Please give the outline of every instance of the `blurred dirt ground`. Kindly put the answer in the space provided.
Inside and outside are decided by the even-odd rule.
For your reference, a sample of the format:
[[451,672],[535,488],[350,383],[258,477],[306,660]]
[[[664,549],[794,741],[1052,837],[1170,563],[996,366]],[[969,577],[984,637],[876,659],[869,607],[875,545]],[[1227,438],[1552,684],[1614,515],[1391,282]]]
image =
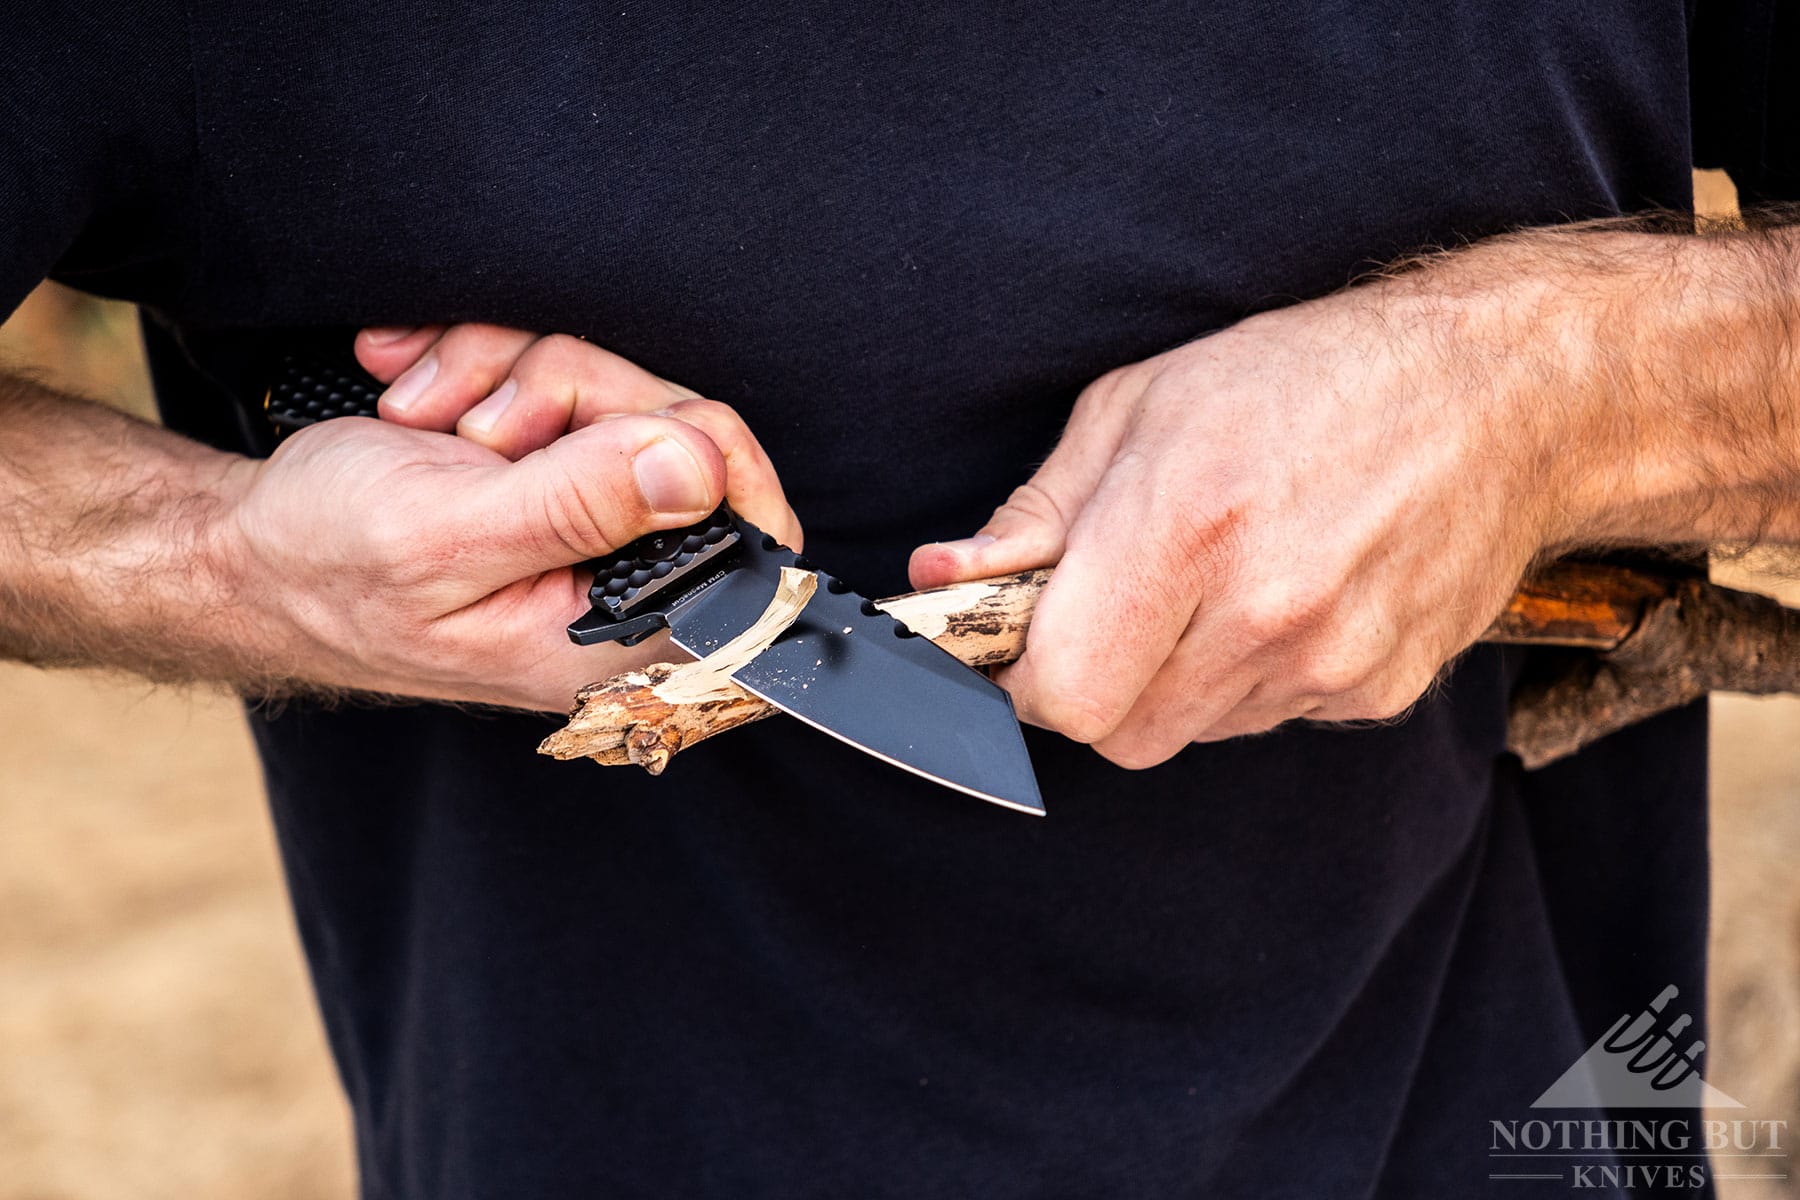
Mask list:
[[353,1194],[346,1117],[305,982],[247,734],[233,704],[219,697],[151,691],[117,680],[76,673],[47,674],[9,665],[0,669],[0,1193],[7,1200],[324,1200]]
[[[155,689],[133,680],[84,672],[46,672],[0,662],[0,1200],[343,1200],[354,1193],[347,1117],[306,981],[248,735],[234,701],[203,690]],[[73,389],[147,412],[148,394],[131,311],[45,287],[0,332],[0,355],[12,365],[31,364]]]
[[[0,1200],[343,1200],[354,1193],[346,1114],[308,992],[248,738],[233,702],[205,691],[156,690],[125,679],[0,664]],[[1714,946],[1711,1081],[1762,1119],[1787,1119],[1800,1135],[1800,767],[1800,700],[1717,697],[1714,703]],[[147,404],[130,312],[46,287],[0,331],[0,356],[35,364],[78,391]],[[1722,581],[1777,586],[1800,604],[1799,570],[1790,562],[1763,557],[1722,567]],[[1800,1198],[1792,1180],[1723,1183],[1725,1200]]]

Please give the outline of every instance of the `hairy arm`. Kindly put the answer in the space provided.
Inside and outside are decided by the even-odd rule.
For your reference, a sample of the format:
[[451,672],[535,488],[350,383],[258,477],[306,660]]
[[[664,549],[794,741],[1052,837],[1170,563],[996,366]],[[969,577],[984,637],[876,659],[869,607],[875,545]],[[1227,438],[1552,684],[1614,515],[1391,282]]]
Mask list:
[[[1696,238],[1598,231],[1530,234],[1494,245],[1525,272],[1541,259],[1544,290],[1504,322],[1538,324],[1562,332],[1553,357],[1576,387],[1559,414],[1553,408],[1543,427],[1561,432],[1549,476],[1561,480],[1567,502],[1547,541],[1554,550],[1567,543],[1800,542],[1800,223],[1772,221],[1762,227]],[[1528,336],[1525,327],[1503,333],[1508,340]]]
[[607,554],[647,531],[689,524],[717,507],[734,472],[758,501],[790,517],[768,461],[731,410],[699,400],[595,422],[515,459],[466,439],[355,417],[328,422],[293,435],[266,461],[215,452],[166,431],[10,376],[0,377],[0,654],[44,664],[110,665],[159,679],[219,681],[252,693],[350,690],[550,711],[565,711],[580,685],[657,656],[660,648],[575,647],[561,630],[587,607],[580,562]]
[[[1496,615],[1533,559],[1590,545],[1800,539],[1799,229],[1781,224],[1708,238],[1639,232],[1617,225],[1534,230],[1419,259],[1344,292],[1265,313],[1099,379],[1080,396],[1056,451],[973,538],[916,550],[912,578],[920,588],[1054,564],[1021,660],[1001,675],[1023,717],[1089,743],[1123,766],[1154,766],[1193,742],[1259,732],[1296,717],[1339,722],[1400,716]],[[1114,615],[1103,639],[1087,615],[1098,608]]]
[[222,546],[221,523],[241,461],[94,403],[63,395],[21,376],[0,372],[0,656],[45,665],[105,665],[167,681],[218,680],[250,690],[267,690],[283,682],[270,674],[277,647],[237,601],[244,588]]

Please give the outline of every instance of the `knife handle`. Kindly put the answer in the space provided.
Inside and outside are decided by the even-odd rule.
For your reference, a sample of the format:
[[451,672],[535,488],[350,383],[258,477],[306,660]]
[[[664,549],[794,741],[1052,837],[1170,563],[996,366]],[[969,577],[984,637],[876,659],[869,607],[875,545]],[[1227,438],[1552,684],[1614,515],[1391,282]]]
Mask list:
[[323,420],[347,416],[376,417],[378,400],[385,387],[359,367],[289,353],[283,355],[279,368],[265,395],[264,409],[279,438]]
[[630,646],[666,624],[666,614],[689,593],[712,577],[744,537],[728,505],[723,505],[692,526],[650,533],[620,548],[613,557],[591,561],[595,576],[589,594],[591,612],[568,627],[570,639],[583,646],[617,639]]

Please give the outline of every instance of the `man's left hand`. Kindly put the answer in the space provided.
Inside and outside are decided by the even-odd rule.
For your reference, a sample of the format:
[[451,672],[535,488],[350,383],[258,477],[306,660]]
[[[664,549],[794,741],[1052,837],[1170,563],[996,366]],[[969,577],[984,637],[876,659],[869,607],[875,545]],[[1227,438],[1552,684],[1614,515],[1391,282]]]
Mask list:
[[1485,284],[1476,270],[1439,265],[1263,315],[1105,376],[1083,391],[1055,452],[971,540],[919,547],[910,564],[914,586],[929,587],[1054,564],[1020,661],[1000,674],[1023,719],[1085,742],[1122,766],[1148,768],[1190,744],[1262,731],[1290,719],[1388,719],[1406,711],[1501,609],[1535,554],[1575,531],[1574,497],[1582,448],[1567,441],[1594,417],[1558,359],[1567,306],[1549,285]]

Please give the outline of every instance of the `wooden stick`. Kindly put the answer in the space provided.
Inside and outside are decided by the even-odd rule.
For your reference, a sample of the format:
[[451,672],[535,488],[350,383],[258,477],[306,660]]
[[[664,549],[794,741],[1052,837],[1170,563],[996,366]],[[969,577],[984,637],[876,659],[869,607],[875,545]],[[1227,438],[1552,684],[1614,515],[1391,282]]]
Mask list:
[[729,676],[768,646],[793,623],[817,589],[817,576],[811,572],[784,566],[775,595],[764,612],[749,628],[703,659],[680,664],[658,663],[582,689],[568,724],[541,744],[538,752],[565,759],[586,756],[608,765],[636,764],[657,776],[677,751],[715,734],[763,718],[778,710],[743,690]]
[[1512,697],[1507,744],[1530,769],[1555,761],[1612,732],[1717,691],[1768,694],[1800,691],[1800,610],[1790,609],[1771,597],[1720,587],[1695,578],[1672,581],[1666,594],[1649,602],[1635,629],[1609,652],[1577,657],[1557,675],[1525,682]]
[[[1718,689],[1762,693],[1800,690],[1800,614],[1770,599],[1694,580],[1612,566],[1558,562],[1531,574],[1481,640],[1486,642],[1584,648],[1596,653],[1575,657],[1563,675],[1529,683],[1513,699],[1508,746],[1532,768],[1557,759],[1615,730]],[[563,759],[587,756],[608,764],[635,764],[659,774],[676,752],[708,737],[779,711],[731,682],[729,675],[752,655],[720,658],[742,638],[700,663],[660,664],[583,688],[568,724],[543,742],[539,752]],[[1035,603],[1051,572],[1044,569],[911,594],[879,602],[886,612],[971,665],[992,667],[1020,656]],[[790,595],[787,612],[780,598],[758,624],[769,642],[800,612]]]

